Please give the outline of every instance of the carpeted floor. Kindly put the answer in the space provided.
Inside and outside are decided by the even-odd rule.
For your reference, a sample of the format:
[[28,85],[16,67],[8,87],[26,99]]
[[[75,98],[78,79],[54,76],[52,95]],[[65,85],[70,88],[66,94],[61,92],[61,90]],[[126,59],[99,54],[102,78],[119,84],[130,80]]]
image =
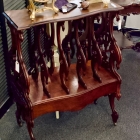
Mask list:
[[[122,51],[123,60],[119,72],[122,77],[122,84],[121,89],[122,97],[120,101],[116,101],[116,109],[119,114],[119,119],[117,125],[118,126],[114,126],[111,119],[111,111],[107,97],[103,97],[99,99],[97,105],[92,104],[81,110],[76,112],[61,112],[61,116],[59,120],[55,120],[55,113],[47,114],[37,118],[35,121],[35,126],[33,130],[36,140],[140,140],[140,53],[136,52],[131,49],[127,50]],[[26,124],[21,128],[17,125],[14,112],[15,112],[15,104],[10,109],[8,113],[0,120],[0,140],[29,140],[29,136],[26,128]]]

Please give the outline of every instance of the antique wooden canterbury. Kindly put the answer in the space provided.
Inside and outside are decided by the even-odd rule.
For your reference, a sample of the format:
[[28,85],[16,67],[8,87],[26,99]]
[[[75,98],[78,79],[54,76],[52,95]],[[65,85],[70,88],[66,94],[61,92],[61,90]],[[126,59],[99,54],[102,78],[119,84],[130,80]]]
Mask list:
[[[16,116],[18,125],[22,125],[22,119],[26,122],[28,130],[31,140],[35,140],[32,129],[34,125],[33,120],[42,115],[50,112],[61,111],[74,111],[79,110],[90,104],[100,97],[104,96],[108,96],[112,112],[112,119],[114,124],[117,124],[118,114],[115,109],[114,102],[114,98],[120,99],[121,95],[120,92],[121,78],[117,71],[121,62],[121,53],[119,48],[113,35],[113,19],[117,17],[118,11],[122,9],[122,7],[112,2],[109,4],[108,8],[104,8],[103,3],[91,4],[88,10],[83,10],[79,8],[79,0],[73,2],[78,3],[78,7],[66,15],[61,13],[55,14],[52,10],[39,14],[37,14],[33,22],[30,18],[27,9],[9,11],[5,11],[4,15],[11,30],[12,46],[9,52],[11,77],[10,80],[14,100],[17,106]],[[32,46],[31,60],[31,70],[28,71],[23,59],[21,44],[24,38],[23,31],[28,29],[32,29],[34,33],[34,43]],[[57,44],[59,52],[59,60],[60,66],[56,67],[55,68],[53,54],[54,54],[52,46],[54,45],[54,32],[57,31]],[[61,41],[61,36],[60,32],[61,28],[64,30],[64,21],[68,21],[69,28],[66,37]],[[101,20],[101,26],[95,33],[93,24],[95,20]],[[51,32],[50,37],[46,32],[46,23],[50,24]],[[77,63],[71,63],[71,59],[76,53]],[[43,48],[41,44],[41,35],[44,35],[45,44]],[[76,49],[72,43],[72,39],[75,39]],[[50,66],[48,69],[46,58],[50,62]],[[54,21],[57,23],[55,31]],[[82,32],[78,31],[82,30]]]

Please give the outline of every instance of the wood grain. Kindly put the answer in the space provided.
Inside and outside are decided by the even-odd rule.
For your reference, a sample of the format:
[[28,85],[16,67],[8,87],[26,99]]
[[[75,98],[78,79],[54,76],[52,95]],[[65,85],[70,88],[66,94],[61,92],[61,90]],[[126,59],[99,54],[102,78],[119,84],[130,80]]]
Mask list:
[[[122,10],[123,8],[117,4],[116,4],[112,2],[108,5],[108,8],[104,8],[104,4],[102,3],[96,3],[90,4],[89,8],[86,10],[82,10],[81,8],[77,8],[80,6],[79,0],[74,0],[73,3],[75,3],[79,6],[78,7],[70,12],[71,13],[64,14],[60,12],[57,14],[50,10],[43,12],[45,13],[37,14],[35,20],[33,21],[30,19],[29,14],[27,9],[17,10],[7,11],[4,13],[3,13],[7,20],[9,20],[14,27],[18,30],[26,29],[28,28],[42,24],[44,24],[54,22],[66,21],[79,19],[82,18],[93,15],[98,13],[111,11],[115,11]],[[111,4],[113,3],[116,7],[115,7]]]

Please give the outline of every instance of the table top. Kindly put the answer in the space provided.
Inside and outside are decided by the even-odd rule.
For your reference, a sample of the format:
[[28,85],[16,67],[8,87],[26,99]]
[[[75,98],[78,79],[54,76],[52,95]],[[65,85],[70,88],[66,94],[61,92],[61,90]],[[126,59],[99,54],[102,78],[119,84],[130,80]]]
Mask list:
[[140,0],[111,0],[111,1],[116,3],[124,7],[136,4],[139,5],[140,5]]
[[110,0],[120,5],[124,8],[123,10],[119,11],[120,15],[122,15],[125,16],[123,15],[127,16],[125,15],[136,14],[140,14],[140,0]]
[[82,18],[96,14],[103,12],[116,11],[122,10],[124,8],[119,5],[113,2],[110,3],[107,8],[105,8],[103,3],[96,3],[90,4],[89,8],[86,10],[82,10],[82,9],[78,7],[80,7],[80,3],[78,3],[82,0],[73,0],[72,2],[77,4],[78,5],[77,8],[76,8],[70,12],[66,14],[64,14],[60,12],[56,14],[51,10],[48,10],[42,13],[38,14],[37,13],[34,21],[33,21],[30,19],[29,14],[27,9],[17,10],[13,10],[4,12],[3,14],[8,21],[18,30],[22,30],[27,29],[31,27],[43,24],[54,22],[66,21],[79,19]]

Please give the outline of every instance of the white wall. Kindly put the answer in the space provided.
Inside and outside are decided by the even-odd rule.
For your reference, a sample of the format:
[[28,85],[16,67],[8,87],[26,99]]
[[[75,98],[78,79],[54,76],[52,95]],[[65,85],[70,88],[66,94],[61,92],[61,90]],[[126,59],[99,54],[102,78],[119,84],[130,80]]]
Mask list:
[[126,27],[131,28],[140,29],[140,15],[129,15],[131,16],[127,16],[127,18]]

